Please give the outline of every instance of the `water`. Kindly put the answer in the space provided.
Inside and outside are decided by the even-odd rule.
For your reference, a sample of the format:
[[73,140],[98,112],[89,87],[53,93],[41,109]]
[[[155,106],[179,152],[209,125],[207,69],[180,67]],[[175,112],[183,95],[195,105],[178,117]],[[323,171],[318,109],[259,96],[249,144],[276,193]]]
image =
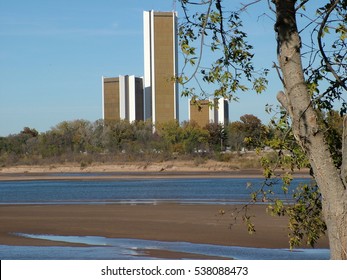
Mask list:
[[[28,181],[0,182],[0,204],[14,204],[37,203],[47,204],[92,203],[154,203],[162,201],[173,201],[183,203],[210,203],[225,204],[249,201],[251,192],[258,187],[263,183],[263,179],[223,179],[165,179],[143,180],[105,180],[97,181],[91,180],[75,181],[77,180],[37,181]],[[281,185],[277,184],[274,189],[282,199],[289,199],[292,197],[281,194]],[[307,178],[306,180],[295,180],[293,184],[294,189],[301,181],[308,182]],[[246,188],[249,183],[253,185],[254,189]]]
[[24,246],[6,246],[0,245],[0,259],[28,259],[75,260],[82,259],[86,260],[91,259],[95,260],[100,259],[123,259],[127,260],[152,259],[157,259],[143,254],[143,250],[161,250],[206,255],[212,257],[221,257],[242,260],[323,260],[329,259],[329,249],[303,249],[291,251],[287,249],[277,249],[255,248],[201,244],[197,244],[186,242],[168,242],[134,239],[110,238],[95,236],[65,236],[43,235],[19,234],[28,238],[35,238],[54,241],[59,241],[92,245],[89,247],[58,247],[52,246],[46,247]]
[[[12,181],[0,181],[0,204],[82,204],[129,203],[133,204],[142,203],[157,203],[171,201],[179,203],[231,204],[249,201],[251,193],[264,182],[260,179],[171,179],[121,180],[88,180],[88,175],[85,180]],[[0,259],[119,259],[151,259],[153,258],[139,253],[141,250],[154,249],[190,253],[219,257],[242,259],[329,259],[329,249],[318,249],[290,251],[286,249],[266,249],[196,244],[184,242],[165,242],[131,239],[122,239],[99,237],[31,235],[23,233],[25,237],[77,243],[89,245],[85,247],[57,246],[12,246],[0,245]],[[307,180],[294,180],[293,189],[301,182],[307,183]],[[274,191],[280,194],[281,185],[274,186]],[[249,183],[253,185],[254,189],[245,188]],[[291,198],[281,194],[281,199],[287,199]]]

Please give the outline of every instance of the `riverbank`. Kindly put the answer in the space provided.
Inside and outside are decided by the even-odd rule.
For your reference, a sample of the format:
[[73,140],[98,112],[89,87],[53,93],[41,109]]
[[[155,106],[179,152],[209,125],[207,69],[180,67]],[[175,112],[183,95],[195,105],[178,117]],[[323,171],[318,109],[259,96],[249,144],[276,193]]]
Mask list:
[[[206,205],[200,204],[194,205],[165,202],[154,204],[112,204],[50,205],[36,204],[0,205],[0,244],[18,246],[73,246],[69,243],[27,238],[14,233],[72,236],[97,236],[113,238],[125,238],[177,242],[178,241],[200,244],[206,244],[262,248],[288,248],[288,238],[287,219],[282,217],[271,217],[266,213],[264,205],[255,205],[246,213],[253,217],[256,228],[256,233],[249,235],[240,215],[236,222],[234,218],[242,206],[238,205]],[[112,165],[96,164],[83,168],[77,165],[45,166],[19,166],[0,169],[0,181],[41,180],[114,180],[169,178],[263,178],[262,169],[243,169],[231,168],[225,163],[208,162],[203,165],[196,165],[191,162],[166,162],[143,165],[143,163],[121,163]],[[180,258],[188,256],[166,251],[154,250],[146,250],[145,254],[162,258]],[[308,178],[308,170],[295,174],[295,177]],[[318,247],[328,248],[327,239],[323,238]],[[206,256],[194,256],[199,259],[206,258]],[[84,246],[80,244],[72,244],[76,246]]]
[[[143,162],[135,162],[110,164],[94,163],[88,166],[82,167],[77,164],[69,164],[42,166],[43,165],[26,165],[6,167],[0,168],[0,180],[61,180],[65,179],[74,180],[80,180],[85,179],[88,174],[88,180],[99,179],[127,179],[136,178],[140,179],[151,178],[183,178],[187,177],[194,178],[263,178],[263,170],[256,168],[238,168],[231,165],[227,162],[220,162],[209,160],[205,162],[198,164],[193,161],[170,161],[153,163]],[[296,172],[293,177],[302,178],[309,178],[309,171],[305,169]],[[280,169],[279,174],[284,173]]]

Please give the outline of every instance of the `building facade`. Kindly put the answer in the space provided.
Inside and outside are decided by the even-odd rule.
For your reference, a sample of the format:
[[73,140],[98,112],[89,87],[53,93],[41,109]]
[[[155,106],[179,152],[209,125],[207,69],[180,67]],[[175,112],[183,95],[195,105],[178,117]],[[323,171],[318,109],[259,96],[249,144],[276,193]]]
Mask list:
[[108,120],[119,120],[120,118],[120,111],[119,82],[119,78],[108,78],[102,77],[102,105],[103,103],[102,111],[103,119]]
[[211,100],[200,100],[195,102],[189,101],[188,111],[188,115],[189,121],[193,121],[197,123],[200,127],[204,127],[210,123],[214,123],[218,124],[227,125],[229,121],[229,106],[228,101],[223,98],[218,99],[214,99],[214,105]]
[[214,117],[214,116],[210,114],[214,114],[213,110],[211,110],[210,105],[210,101],[208,100],[201,100],[196,102],[190,101],[189,102],[188,113],[189,121],[193,121],[197,123],[200,127],[204,127],[209,124]]
[[224,125],[228,125],[229,121],[229,103],[227,99],[221,98],[219,99],[218,100],[217,117],[217,121],[215,118],[215,122]]
[[139,77],[124,75],[126,76],[122,76],[109,78],[102,77],[103,118],[103,119],[108,120],[127,120],[131,122],[144,119],[144,109],[143,86],[143,79]]
[[145,107],[144,109],[145,119],[151,119],[154,124],[165,122],[172,120],[178,120],[178,84],[172,79],[176,76],[177,70],[177,16],[176,12],[165,12],[145,11],[144,14],[144,96]]

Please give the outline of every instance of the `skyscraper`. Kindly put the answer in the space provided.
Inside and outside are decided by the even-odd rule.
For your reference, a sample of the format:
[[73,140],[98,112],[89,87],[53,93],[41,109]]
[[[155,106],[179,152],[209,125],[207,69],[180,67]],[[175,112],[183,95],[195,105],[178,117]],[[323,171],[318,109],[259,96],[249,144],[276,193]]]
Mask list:
[[203,127],[210,123],[220,124],[227,125],[229,120],[229,112],[228,101],[223,98],[219,98],[214,100],[213,106],[210,106],[212,101],[210,100],[200,100],[197,104],[191,101],[189,103],[189,108],[188,115],[189,121],[194,121],[201,127]]
[[173,77],[177,74],[177,14],[174,12],[166,12],[144,11],[144,81],[145,103],[145,119],[152,119],[152,123],[157,123],[166,122],[170,120],[178,119],[178,87],[177,83],[173,81]]
[[223,98],[219,98],[218,101],[217,118],[216,120],[215,118],[215,122],[223,125],[227,125],[229,122],[229,104],[228,100]]
[[120,118],[120,112],[119,83],[119,79],[118,77],[114,78],[108,78],[102,77],[102,106],[103,104],[102,111],[103,119],[108,120],[119,120]]
[[143,79],[138,77],[125,75],[117,77],[109,78],[102,77],[102,85],[103,107],[103,119],[108,120],[118,120],[122,119],[131,122],[144,119],[143,103]]
[[201,100],[197,102],[198,103],[191,101],[189,102],[188,111],[188,117],[189,121],[193,121],[197,123],[200,127],[204,127],[211,122],[214,117],[214,111],[210,109],[210,104],[209,100]]

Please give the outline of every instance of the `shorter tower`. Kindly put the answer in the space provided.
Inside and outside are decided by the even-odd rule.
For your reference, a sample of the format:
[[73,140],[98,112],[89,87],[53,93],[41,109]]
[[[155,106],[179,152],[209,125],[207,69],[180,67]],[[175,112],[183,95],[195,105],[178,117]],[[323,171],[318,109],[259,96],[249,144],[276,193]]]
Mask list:
[[122,76],[109,78],[102,77],[102,87],[103,109],[103,119],[108,120],[127,120],[131,122],[144,119],[144,115],[143,84],[143,79],[139,77],[124,75],[126,76]]
[[223,98],[218,99],[214,99],[214,105],[211,100],[201,100],[194,102],[190,100],[189,105],[188,115],[189,121],[193,121],[197,123],[200,127],[204,127],[210,123],[214,123],[218,124],[227,125],[229,120],[229,114],[228,101]]
[[197,123],[200,127],[204,127],[211,122],[214,117],[214,113],[212,109],[211,111],[210,105],[210,101],[208,100],[200,100],[194,103],[191,99],[189,102],[189,108],[188,113],[189,121],[193,121]]
[[223,98],[218,98],[220,99],[216,100],[218,103],[218,107],[216,108],[217,112],[217,118],[214,119],[215,123],[218,123],[224,125],[228,125],[229,121],[229,104],[228,100]]
[[119,77],[109,78],[102,77],[102,111],[103,119],[106,120],[119,120],[120,118],[120,112],[119,81]]

